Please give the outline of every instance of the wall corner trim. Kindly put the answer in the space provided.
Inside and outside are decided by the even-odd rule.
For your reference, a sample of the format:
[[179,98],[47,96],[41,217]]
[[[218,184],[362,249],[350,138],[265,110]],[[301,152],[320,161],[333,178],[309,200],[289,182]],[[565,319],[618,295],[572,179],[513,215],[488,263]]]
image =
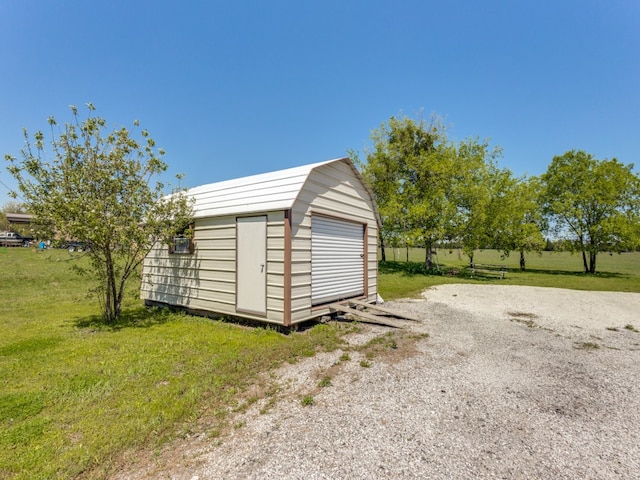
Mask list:
[[283,281],[284,294],[283,325],[287,327],[291,326],[292,314],[291,310],[292,306],[292,209],[284,210],[284,283]]

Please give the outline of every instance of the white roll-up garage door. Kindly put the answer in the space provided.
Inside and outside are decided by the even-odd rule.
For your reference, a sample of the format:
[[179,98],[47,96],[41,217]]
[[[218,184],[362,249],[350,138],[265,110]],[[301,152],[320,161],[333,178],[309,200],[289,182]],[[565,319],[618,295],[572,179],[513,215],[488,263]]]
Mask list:
[[312,216],[312,304],[315,305],[341,299],[364,295],[364,226],[361,224],[317,216]]

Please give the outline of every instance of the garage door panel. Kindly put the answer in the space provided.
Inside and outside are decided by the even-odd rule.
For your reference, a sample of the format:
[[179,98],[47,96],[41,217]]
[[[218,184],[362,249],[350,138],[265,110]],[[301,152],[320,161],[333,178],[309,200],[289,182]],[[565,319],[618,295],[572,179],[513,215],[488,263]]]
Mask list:
[[314,305],[339,299],[352,297],[364,294],[364,226],[357,223],[323,217],[315,216],[312,219],[312,301]]

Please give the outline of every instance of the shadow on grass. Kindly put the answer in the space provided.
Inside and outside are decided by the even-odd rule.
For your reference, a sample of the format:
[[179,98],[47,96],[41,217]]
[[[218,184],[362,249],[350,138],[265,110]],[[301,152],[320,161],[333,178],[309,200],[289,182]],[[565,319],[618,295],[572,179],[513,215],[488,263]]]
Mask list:
[[157,325],[163,324],[175,318],[175,312],[167,308],[147,307],[141,306],[128,309],[122,311],[120,318],[114,323],[105,323],[104,318],[100,315],[94,315],[77,319],[74,324],[78,328],[85,328],[99,330],[119,330],[125,328],[148,328]]
[[387,274],[396,273],[400,273],[411,276],[416,275],[442,275],[447,271],[453,269],[443,268],[438,269],[434,268],[428,269],[423,262],[408,262],[386,261],[387,262],[379,261],[379,272]]
[[[523,273],[530,273],[548,275],[561,275],[577,277],[592,278],[625,278],[629,275],[612,272],[597,272],[594,274],[588,274],[582,271],[569,271],[565,270],[543,269],[535,269],[527,268]],[[514,268],[513,272],[520,272],[520,270],[515,270]]]
[[[219,321],[226,324],[255,329],[271,330],[286,335],[292,332],[292,328],[276,325],[267,324],[259,321],[233,316],[216,314],[212,312],[208,315],[204,313],[200,314],[187,312],[184,308],[173,306],[152,306],[148,307],[142,306],[128,309],[123,311],[118,321],[111,324],[105,323],[102,316],[96,315],[77,319],[74,324],[77,328],[94,330],[111,331],[116,331],[127,328],[147,328],[163,324],[175,319],[177,315],[183,315],[209,319],[213,321]],[[306,328],[310,328],[316,323],[309,321],[311,325]]]
[[[461,278],[470,278],[468,267],[452,267],[442,266],[438,269],[427,269],[423,262],[407,262],[387,261],[385,262],[379,261],[379,272],[385,274],[399,273],[409,276],[424,275],[443,276],[441,275],[455,276]],[[506,271],[512,273],[528,273],[546,275],[554,275],[590,278],[626,278],[628,275],[613,272],[598,272],[594,274],[588,274],[581,271],[574,271],[551,269],[536,269],[528,268],[523,272],[516,268],[505,267]],[[474,279],[482,279],[482,277],[476,275]]]

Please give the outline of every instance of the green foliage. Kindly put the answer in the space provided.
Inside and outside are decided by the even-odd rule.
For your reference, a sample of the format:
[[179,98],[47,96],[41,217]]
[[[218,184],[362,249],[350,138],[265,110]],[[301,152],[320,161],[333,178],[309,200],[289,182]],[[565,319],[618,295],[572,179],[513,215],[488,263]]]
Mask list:
[[19,213],[24,214],[28,213],[25,207],[22,203],[15,201],[10,201],[6,203],[0,209],[0,213]]
[[514,178],[509,170],[498,168],[495,162],[501,154],[501,148],[491,148],[487,142],[469,139],[456,143],[449,140],[441,120],[435,116],[429,121],[391,117],[388,122],[372,132],[373,149],[367,153],[366,162],[360,165],[364,176],[373,188],[382,220],[381,237],[382,259],[386,261],[386,247],[424,247],[426,268],[432,268],[432,253],[434,246],[447,242],[460,246],[473,263],[475,251],[487,248],[500,249],[506,257],[515,251],[519,253],[519,268],[525,270],[525,253],[539,252],[549,246],[541,232],[548,231],[558,239],[554,245],[582,253],[585,272],[595,274],[597,253],[631,251],[640,247],[640,178],[633,171],[633,165],[624,165],[615,160],[600,161],[581,151],[571,151],[554,158],[546,173],[539,178]]
[[424,245],[429,244],[443,236],[445,212],[450,208],[446,190],[447,184],[446,180],[452,168],[450,156],[446,155],[444,127],[439,119],[433,118],[428,126],[423,120],[417,121],[404,117],[399,119],[391,117],[388,122],[372,132],[373,151],[367,153],[367,161],[363,168],[363,174],[372,187],[377,201],[383,223],[381,233],[384,243],[388,245]]
[[461,244],[464,251],[472,259],[474,250],[491,245],[493,233],[491,223],[498,213],[500,205],[498,200],[504,197],[502,178],[510,176],[510,172],[499,169],[495,163],[495,159],[502,154],[500,148],[496,148],[491,151],[487,143],[480,143],[474,139],[462,141],[457,145],[452,145],[451,149],[454,153],[455,165],[451,182],[452,199],[456,208],[455,215],[448,220],[450,227],[447,238],[454,239]]
[[310,352],[330,350],[341,344],[339,326],[321,325],[288,336],[268,328],[253,328],[141,307],[134,288],[128,289],[123,313],[118,322],[107,326],[95,320],[100,318],[98,308],[85,301],[87,287],[80,277],[68,275],[68,263],[86,264],[90,259],[61,250],[40,251],[20,247],[0,252],[0,266],[13,274],[0,284],[0,299],[12,299],[0,303],[0,478],[10,480],[75,478],[82,473],[86,478],[110,478],[123,454],[141,448],[159,448],[166,441],[191,430],[220,432],[227,428],[225,414],[239,404],[246,388],[262,374],[290,359],[301,358]]
[[379,264],[379,269],[384,272],[401,271],[409,275],[442,275],[443,271],[435,267],[429,268],[422,262],[404,262],[382,261]]
[[554,158],[547,171],[541,178],[543,190],[541,199],[545,212],[551,219],[554,233],[560,238],[564,238],[566,248],[581,253],[585,272],[592,274],[596,272],[596,261],[598,253],[632,250],[640,246],[640,177],[633,172],[633,164],[625,165],[615,160],[597,160],[591,155],[583,151],[572,150]]
[[547,244],[542,234],[546,224],[538,199],[540,188],[539,180],[535,177],[528,179],[517,179],[511,176],[510,172],[506,171],[497,177],[496,192],[484,227],[489,233],[489,240],[486,244],[503,251],[505,256],[509,256],[512,251],[520,253],[520,267],[523,271],[526,265],[525,258],[525,253],[542,251]]
[[383,246],[425,246],[427,269],[432,267],[431,254],[432,248],[436,243],[446,239],[454,239],[462,243],[469,252],[486,244],[489,231],[485,226],[490,213],[489,206],[496,191],[495,178],[500,172],[493,162],[501,153],[500,148],[490,148],[487,142],[481,142],[476,139],[467,139],[457,144],[447,139],[445,127],[439,118],[433,116],[430,121],[391,117],[388,122],[372,132],[373,150],[367,153],[367,161],[362,167],[363,175],[371,185],[374,192],[382,220],[381,238]]
[[16,179],[28,209],[35,217],[44,230],[38,233],[38,238],[59,238],[87,242],[90,248],[87,254],[90,260],[89,265],[76,270],[93,281],[93,291],[101,305],[106,323],[115,323],[120,315],[126,283],[135,274],[144,257],[156,242],[168,240],[174,233],[188,225],[191,219],[191,206],[181,190],[165,197],[165,185],[157,179],[168,167],[162,160],[163,152],[144,129],[137,134],[122,126],[109,132],[106,120],[92,115],[94,107],[88,103],[90,114],[85,120],[80,119],[76,108],[72,106],[73,120],[60,128],[54,118],[50,116],[51,140],[47,145],[43,132],[38,131],[32,136],[24,129],[25,145],[20,160],[10,155],[4,156],[10,164],[8,169]]
[[15,201],[9,201],[0,208],[0,231],[14,231],[25,237],[33,237],[33,232],[30,225],[10,224],[6,216],[7,213],[19,213],[23,214],[28,213],[25,207],[22,203]]

